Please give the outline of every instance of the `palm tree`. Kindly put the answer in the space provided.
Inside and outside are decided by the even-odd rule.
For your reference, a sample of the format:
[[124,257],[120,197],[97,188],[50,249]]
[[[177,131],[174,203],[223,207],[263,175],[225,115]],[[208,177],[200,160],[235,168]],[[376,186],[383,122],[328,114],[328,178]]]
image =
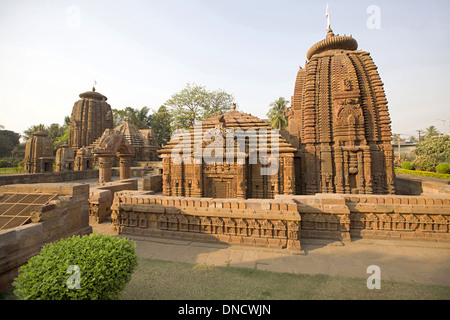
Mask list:
[[432,125],[432,126],[429,127],[425,129],[426,133],[425,138],[427,139],[432,137],[439,136],[441,134],[437,129],[436,127]]
[[281,97],[275,101],[270,104],[271,107],[267,115],[269,118],[271,126],[275,129],[282,130],[283,130],[287,127],[288,121],[286,117],[285,111],[287,106],[290,103],[285,98]]

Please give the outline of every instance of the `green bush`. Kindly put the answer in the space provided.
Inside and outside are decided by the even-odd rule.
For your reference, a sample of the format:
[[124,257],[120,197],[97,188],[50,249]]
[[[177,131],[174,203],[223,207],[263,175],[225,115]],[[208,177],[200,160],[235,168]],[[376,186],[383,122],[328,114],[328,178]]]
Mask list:
[[6,160],[0,160],[0,168],[10,167],[8,166],[10,166],[10,163]]
[[24,265],[19,268],[19,274],[13,284],[15,288],[14,293],[19,299],[44,300],[99,300],[114,299],[130,280],[132,274],[137,266],[137,256],[135,252],[135,243],[128,240],[105,235],[97,235],[75,236],[59,240],[59,241],[45,245],[37,256],[33,257]]
[[405,162],[400,166],[404,169],[409,170],[413,170],[415,169],[413,165],[409,162]]
[[443,174],[449,174],[450,172],[450,165],[447,163],[442,163],[436,166],[436,172]]
[[435,157],[431,156],[418,156],[411,164],[414,166],[415,170],[433,172],[435,172],[435,169],[439,162]]

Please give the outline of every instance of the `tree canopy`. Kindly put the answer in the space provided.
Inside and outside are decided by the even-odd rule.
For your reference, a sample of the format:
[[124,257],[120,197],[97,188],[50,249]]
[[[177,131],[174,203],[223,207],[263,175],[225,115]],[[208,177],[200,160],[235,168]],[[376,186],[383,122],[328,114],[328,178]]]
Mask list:
[[286,129],[288,122],[285,111],[289,103],[285,98],[281,97],[276,100],[270,104],[271,109],[270,107],[268,114],[267,112],[271,126],[275,129],[283,130]]
[[220,111],[225,112],[231,109],[231,105],[234,101],[233,95],[221,90],[209,91],[204,86],[188,83],[184,89],[172,95],[173,96],[164,103],[172,116],[172,126],[187,129],[195,124],[195,122],[212,116],[216,114]]
[[0,130],[0,158],[3,157],[7,157],[11,156],[11,152],[14,148],[20,144],[20,134],[9,130]]
[[139,129],[146,129],[150,128],[152,115],[150,113],[149,115],[150,109],[145,106],[140,109],[137,108],[127,107],[123,110],[113,109],[114,127],[116,127],[121,124],[128,120]]
[[450,135],[443,136],[437,136],[429,138],[417,145],[416,149],[414,151],[416,155],[421,156],[431,156],[435,158],[439,161],[442,162],[450,160]]

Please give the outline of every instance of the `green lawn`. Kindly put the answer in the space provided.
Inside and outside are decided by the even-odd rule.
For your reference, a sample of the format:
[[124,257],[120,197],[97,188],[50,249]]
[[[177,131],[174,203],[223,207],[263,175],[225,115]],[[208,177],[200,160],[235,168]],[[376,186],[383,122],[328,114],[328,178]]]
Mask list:
[[381,290],[369,290],[366,285],[366,279],[323,275],[312,275],[280,273],[244,268],[226,267],[219,267],[139,258],[139,265],[130,282],[121,294],[121,299],[137,300],[142,299],[150,300],[155,299],[182,300],[198,299],[202,300],[213,299],[258,299],[297,299],[430,299],[450,299],[450,287],[434,285],[428,285],[381,280]]
[[[337,276],[281,273],[244,268],[228,267],[219,267],[208,265],[197,265],[186,263],[139,258],[139,265],[127,286],[120,295],[121,300],[221,300],[305,300],[334,299],[357,300],[385,299],[390,300],[398,299],[407,300],[411,299],[428,300],[450,300],[450,286],[429,285],[391,281],[381,279],[381,290],[369,290],[366,285],[366,279]],[[10,291],[0,295],[0,299],[15,299],[14,294]]]

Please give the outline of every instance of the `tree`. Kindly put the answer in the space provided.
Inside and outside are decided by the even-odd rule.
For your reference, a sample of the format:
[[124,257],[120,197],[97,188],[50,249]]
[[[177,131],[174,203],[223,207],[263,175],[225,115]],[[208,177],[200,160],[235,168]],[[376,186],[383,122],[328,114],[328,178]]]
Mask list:
[[223,112],[229,111],[234,100],[233,95],[221,90],[209,91],[203,86],[188,83],[184,89],[177,93],[173,94],[171,98],[164,103],[164,104],[168,109],[173,118],[172,120],[172,124],[175,128],[177,126],[181,128],[187,129],[195,124],[195,122],[214,115],[220,111]]
[[9,130],[0,130],[0,157],[11,157],[11,152],[16,146],[20,144],[20,134]]
[[419,156],[430,156],[436,158],[440,162],[447,161],[450,157],[450,135],[446,135],[444,136],[440,136],[429,138],[417,145],[416,149],[414,151],[415,154]]
[[44,124],[35,125],[31,126],[26,130],[25,129],[23,139],[28,140],[34,132],[43,131],[47,133],[49,138],[52,140],[54,149],[54,154],[59,147],[64,144],[68,143],[70,134],[70,116],[65,116],[63,125],[61,125],[54,123],[49,126],[45,126]]
[[45,131],[47,132],[45,128],[47,127],[43,124],[38,124],[40,125],[33,125],[31,126],[23,132],[23,138],[26,140],[28,140],[34,132],[41,131]]
[[149,114],[150,109],[145,106],[140,109],[135,109],[131,107],[127,107],[123,110],[113,109],[114,127],[118,126],[128,120],[139,129],[148,129],[150,126],[151,118],[151,114]]
[[285,111],[287,106],[290,103],[285,98],[281,97],[275,101],[270,104],[271,107],[267,115],[269,118],[271,126],[275,129],[284,130],[287,126],[288,122]]
[[157,111],[152,114],[151,123],[151,127],[154,136],[157,142],[160,147],[166,144],[170,139],[171,134],[173,130],[171,125],[172,119],[171,115],[166,107],[163,104]]
[[439,136],[441,134],[437,129],[435,126],[431,126],[425,129],[426,133],[424,138],[427,139],[437,136]]

